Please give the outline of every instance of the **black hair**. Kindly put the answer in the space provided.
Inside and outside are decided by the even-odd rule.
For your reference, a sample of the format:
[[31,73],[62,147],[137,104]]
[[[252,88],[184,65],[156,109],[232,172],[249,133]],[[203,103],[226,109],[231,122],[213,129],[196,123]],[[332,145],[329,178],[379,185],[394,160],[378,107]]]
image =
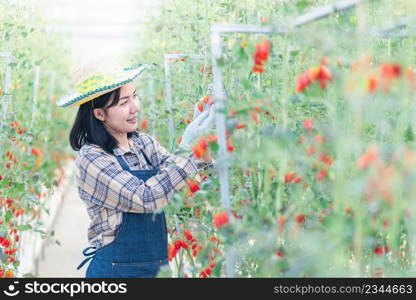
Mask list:
[[[117,140],[106,130],[102,121],[96,118],[93,113],[93,108],[103,108],[105,115],[108,108],[118,104],[120,96],[120,88],[117,88],[116,90],[109,92],[80,105],[79,109],[69,136],[69,141],[71,146],[74,151],[79,151],[84,144],[88,143],[98,145],[109,154],[113,154],[113,149],[118,146]],[[133,134],[133,132],[129,132],[126,137],[130,138]]]

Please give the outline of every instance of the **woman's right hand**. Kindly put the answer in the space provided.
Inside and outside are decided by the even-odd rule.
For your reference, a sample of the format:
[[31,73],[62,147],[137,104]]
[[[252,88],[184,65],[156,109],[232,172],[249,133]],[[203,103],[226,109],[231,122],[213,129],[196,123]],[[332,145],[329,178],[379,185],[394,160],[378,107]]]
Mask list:
[[212,104],[209,110],[203,112],[186,127],[182,137],[181,144],[180,142],[179,147],[187,151],[190,151],[192,146],[196,139],[205,134],[212,128],[215,120],[215,104]]

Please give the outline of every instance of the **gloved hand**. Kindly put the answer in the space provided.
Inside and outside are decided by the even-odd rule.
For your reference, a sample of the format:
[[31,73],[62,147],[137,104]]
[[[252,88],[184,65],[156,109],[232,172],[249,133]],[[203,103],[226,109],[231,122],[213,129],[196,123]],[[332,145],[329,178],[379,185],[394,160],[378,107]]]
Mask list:
[[215,120],[215,103],[209,109],[204,111],[200,114],[186,127],[181,140],[179,147],[187,151],[190,151],[193,144],[197,138],[207,133],[212,127]]

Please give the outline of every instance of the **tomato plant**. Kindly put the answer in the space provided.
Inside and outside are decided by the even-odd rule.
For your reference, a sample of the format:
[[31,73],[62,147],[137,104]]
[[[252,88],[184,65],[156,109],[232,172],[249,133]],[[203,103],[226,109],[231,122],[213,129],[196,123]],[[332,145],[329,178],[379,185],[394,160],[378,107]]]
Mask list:
[[[412,38],[375,35],[388,21],[393,24],[413,5],[402,1],[384,7],[368,2],[359,8],[339,13],[292,30],[287,34],[258,34],[236,33],[221,36],[222,55],[217,62],[221,70],[226,99],[226,110],[221,112],[226,118],[231,210],[226,214],[220,200],[220,183],[215,170],[201,172],[201,182],[190,182],[188,190],[178,194],[167,208],[170,228],[170,258],[174,267],[174,276],[195,277],[227,276],[225,269],[225,253],[233,251],[235,255],[234,276],[241,277],[363,276],[412,276],[413,236],[413,190],[411,182],[414,175],[413,158],[415,151],[412,115],[414,108],[414,68]],[[147,46],[140,52],[140,59],[161,62],[159,51],[212,55],[209,28],[210,24],[246,24],[259,25],[276,24],[285,29],[297,16],[328,3],[328,1],[294,1],[278,3],[274,1],[221,1],[213,5],[201,0],[186,4],[173,1],[149,22],[147,31],[142,37]],[[207,79],[191,79],[193,75],[187,68],[171,80],[175,82],[175,95],[185,103],[175,114],[177,122],[188,119],[196,99],[204,96],[204,90],[194,90]],[[207,144],[205,136],[192,147],[196,157],[209,149],[218,160],[218,142]],[[188,230],[197,241],[191,244],[184,234]],[[203,248],[193,256],[191,247],[196,244]],[[215,262],[215,268],[209,268],[210,260]],[[211,238],[222,242],[211,243]],[[161,98],[160,107],[166,106]]]
[[[218,166],[200,172],[198,177],[189,180],[186,188],[175,195],[165,210],[168,217],[170,267],[159,276],[192,277],[226,277],[230,266],[235,277],[343,277],[414,276],[415,223],[414,186],[416,156],[414,122],[416,80],[413,39],[406,32],[391,30],[386,24],[394,24],[416,8],[412,1],[364,1],[360,6],[295,26],[298,17],[332,2],[327,0],[265,1],[207,0],[171,0],[163,3],[160,13],[149,18],[145,29],[137,39],[140,46],[128,56],[133,61],[156,64],[146,79],[138,82],[143,112],[139,130],[152,133],[166,148],[173,137],[175,149],[185,128],[192,120],[195,103],[199,112],[219,99],[206,91],[220,71],[225,97],[224,109],[216,112],[225,118],[225,129],[230,209],[220,200],[226,186],[217,174],[223,161],[217,129],[196,140],[191,152],[199,158],[210,150]],[[0,24],[2,32],[1,52],[8,52],[16,59],[9,64],[12,71],[11,101],[6,114],[0,121],[1,158],[0,175],[0,244],[4,255],[0,263],[0,276],[14,277],[19,267],[19,243],[23,231],[38,232],[45,239],[53,235],[44,231],[38,216],[49,209],[44,205],[49,193],[63,181],[63,162],[74,158],[66,139],[73,116],[50,106],[57,98],[49,92],[54,71],[57,79],[55,93],[62,93],[70,85],[68,61],[63,53],[69,54],[59,35],[45,32],[39,11],[7,0],[0,7]],[[213,60],[210,26],[214,24],[233,24],[274,27],[274,31],[267,33],[230,32],[220,36],[221,56]],[[41,69],[35,112],[31,111],[36,67]],[[166,75],[165,55],[169,53],[187,54],[168,62],[170,75]],[[173,109],[167,101],[167,83],[171,86]],[[169,118],[173,119],[174,137],[169,136]],[[6,63],[0,63],[0,74],[6,73]],[[201,57],[199,62],[191,60],[192,54]],[[0,99],[6,99],[3,86]],[[230,254],[235,261],[230,265]]]
[[[11,72],[9,86],[9,101],[6,114],[2,113],[0,123],[0,153],[2,162],[0,166],[0,239],[3,253],[0,263],[0,277],[22,277],[32,274],[24,274],[20,270],[21,247],[25,247],[25,234],[30,232],[44,239],[48,238],[55,242],[52,232],[47,232],[41,215],[49,213],[48,198],[64,179],[64,163],[74,158],[69,149],[66,137],[71,117],[56,109],[54,103],[57,93],[61,93],[68,82],[68,64],[63,54],[69,52],[62,46],[61,37],[45,30],[44,21],[36,7],[28,6],[11,1],[6,1],[0,4],[1,15],[0,19],[1,41],[0,52],[10,54],[14,59],[0,61],[0,73],[3,79],[8,65]],[[34,72],[36,65],[40,68],[41,75],[38,88],[34,91]],[[57,79],[54,94],[50,89],[51,73],[46,71],[53,69]],[[1,98],[2,112],[4,111],[6,96],[3,92]],[[35,115],[31,110],[35,94],[37,99]]]

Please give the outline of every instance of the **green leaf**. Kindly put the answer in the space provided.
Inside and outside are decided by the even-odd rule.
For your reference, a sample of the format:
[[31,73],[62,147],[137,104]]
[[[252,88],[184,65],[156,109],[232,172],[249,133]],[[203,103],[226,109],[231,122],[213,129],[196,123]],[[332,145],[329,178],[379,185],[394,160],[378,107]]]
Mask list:
[[1,180],[0,183],[0,189],[1,189],[5,186],[6,186],[9,181],[10,180],[6,180],[5,178]]
[[296,3],[296,6],[299,11],[304,11],[309,5],[310,7],[310,2],[307,0],[301,0]]
[[6,216],[6,223],[8,223],[11,219],[13,217],[13,213],[12,215],[11,211],[7,211]]
[[219,147],[218,143],[210,143],[209,147],[211,151],[216,152],[218,151]]
[[413,126],[409,125],[406,130],[405,133],[405,141],[410,142],[414,141],[415,138],[414,135],[412,128],[412,127]]
[[246,52],[245,52],[243,48],[240,48],[237,53],[238,56],[240,60],[248,61],[246,60],[248,60],[248,56]]
[[18,231],[23,231],[31,229],[33,227],[29,224],[24,224],[26,225],[19,225],[18,227]]
[[19,193],[24,191],[25,187],[26,186],[22,183],[15,183],[17,182],[13,183],[13,191]]
[[227,109],[223,108],[224,109],[218,109],[217,112],[218,113],[222,114],[227,115],[228,113]]
[[251,88],[251,81],[247,79],[243,79],[241,82],[241,83],[245,90],[250,90]]

